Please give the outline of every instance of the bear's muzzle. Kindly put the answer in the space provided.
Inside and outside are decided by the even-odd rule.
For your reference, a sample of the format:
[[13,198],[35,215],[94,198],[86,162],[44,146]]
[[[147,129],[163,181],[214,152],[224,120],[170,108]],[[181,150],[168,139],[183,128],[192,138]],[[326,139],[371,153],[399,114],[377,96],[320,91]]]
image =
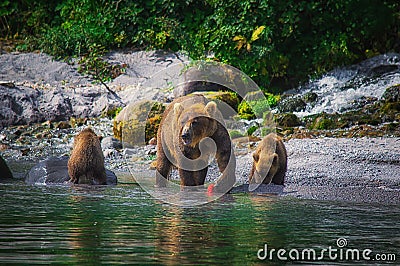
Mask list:
[[190,128],[186,127],[184,127],[182,131],[181,138],[183,142],[184,145],[190,145],[192,142],[192,130]]

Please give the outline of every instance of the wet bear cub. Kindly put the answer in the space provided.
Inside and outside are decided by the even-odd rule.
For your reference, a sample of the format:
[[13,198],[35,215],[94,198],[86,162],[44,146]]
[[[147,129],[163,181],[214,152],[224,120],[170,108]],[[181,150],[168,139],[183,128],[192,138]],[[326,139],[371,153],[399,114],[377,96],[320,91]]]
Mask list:
[[100,143],[101,137],[97,136],[91,128],[86,128],[75,136],[73,148],[71,155],[68,161],[68,173],[70,177],[70,182],[77,184],[82,184],[101,185],[106,184],[106,173],[104,163],[104,158]]
[[253,165],[250,174],[249,179],[249,183],[264,184],[269,184],[271,183],[279,185],[283,185],[287,168],[287,153],[284,145],[281,138],[272,132],[264,138],[259,144],[256,150],[253,154]]

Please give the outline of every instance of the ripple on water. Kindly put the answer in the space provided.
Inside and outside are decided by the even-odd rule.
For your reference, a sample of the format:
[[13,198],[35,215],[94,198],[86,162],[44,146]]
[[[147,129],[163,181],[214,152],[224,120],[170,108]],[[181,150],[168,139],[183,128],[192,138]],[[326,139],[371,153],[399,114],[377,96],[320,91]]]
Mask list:
[[0,262],[28,264],[43,263],[93,264],[136,263],[169,264],[254,264],[259,262],[256,256],[258,250],[266,244],[271,248],[325,248],[336,245],[337,238],[342,237],[348,239],[349,247],[372,248],[376,251],[394,252],[400,247],[398,220],[400,210],[397,206],[373,205],[303,200],[287,197],[238,194],[226,196],[212,203],[196,208],[182,208],[159,202],[146,193],[137,185],[123,185],[115,187],[100,187],[92,188],[60,186],[28,186],[20,182],[9,184],[0,184],[0,192],[2,196],[1,212],[0,221]]

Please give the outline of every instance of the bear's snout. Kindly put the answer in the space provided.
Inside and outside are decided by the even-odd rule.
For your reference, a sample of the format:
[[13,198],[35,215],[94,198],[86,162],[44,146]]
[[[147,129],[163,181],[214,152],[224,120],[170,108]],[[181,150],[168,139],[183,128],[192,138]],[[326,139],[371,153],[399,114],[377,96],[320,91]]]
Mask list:
[[259,184],[263,183],[266,184],[270,184],[272,180],[272,178],[269,173],[269,172],[263,169],[259,169],[255,171],[254,175],[254,179],[255,183]]
[[181,137],[184,144],[186,145],[190,145],[192,141],[192,130],[189,128],[185,126],[182,131]]

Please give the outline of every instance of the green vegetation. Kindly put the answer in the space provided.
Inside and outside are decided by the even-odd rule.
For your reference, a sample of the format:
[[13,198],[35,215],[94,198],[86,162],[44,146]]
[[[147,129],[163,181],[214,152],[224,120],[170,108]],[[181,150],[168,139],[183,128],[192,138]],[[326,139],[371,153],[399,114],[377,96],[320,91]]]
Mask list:
[[229,134],[232,140],[233,139],[242,137],[246,136],[244,134],[237,130],[233,130],[229,132]]
[[240,118],[249,120],[252,119],[259,118],[263,118],[264,113],[270,111],[270,108],[272,108],[276,106],[279,99],[279,96],[271,95],[273,94],[266,93],[264,99],[262,99],[251,101],[246,101],[244,100],[239,104],[238,109],[238,114]]
[[93,45],[89,47],[88,54],[80,58],[79,63],[78,71],[83,74],[86,74],[93,77],[97,81],[103,84],[108,81],[110,81],[114,78],[125,72],[124,66],[118,65],[113,65],[107,62],[102,59],[102,54],[105,53],[105,48],[98,45]]
[[183,1],[154,0],[136,1],[76,0],[34,1],[4,0],[0,3],[0,32],[2,39],[25,40],[16,48],[30,50],[38,49],[60,58],[90,56],[94,54],[112,49],[125,48],[184,50],[194,59],[201,59],[212,54],[216,60],[230,64],[242,70],[266,91],[275,93],[340,65],[353,63],[379,53],[398,50],[400,31],[400,3],[396,0],[382,1],[378,0],[302,1],[293,0],[283,1],[262,0],[258,1],[219,1],[213,0],[195,1],[191,0]]

